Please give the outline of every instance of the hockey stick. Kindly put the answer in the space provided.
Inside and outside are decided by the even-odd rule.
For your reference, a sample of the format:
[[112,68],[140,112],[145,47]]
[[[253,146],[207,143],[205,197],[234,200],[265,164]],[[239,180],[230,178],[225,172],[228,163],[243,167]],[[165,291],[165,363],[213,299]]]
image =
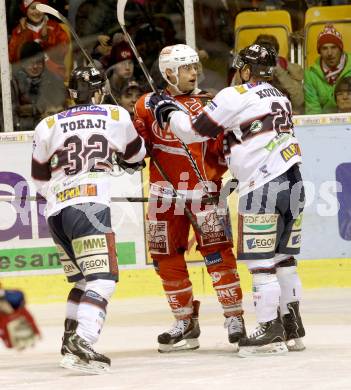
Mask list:
[[44,13],[49,14],[57,18],[58,19],[68,27],[71,34],[74,38],[81,51],[90,65],[94,67],[95,67],[94,61],[84,48],[82,43],[80,39],[74,30],[68,19],[62,15],[62,14],[52,7],[48,5],[40,3],[36,4],[36,9],[41,12]]
[[[70,32],[78,46],[90,66],[95,68],[96,66],[93,59],[85,49],[79,37],[70,23],[68,19],[55,9],[48,5],[40,3],[35,5],[37,10],[43,13],[49,14],[55,17],[61,21],[61,22],[67,26]],[[116,99],[112,93],[109,87],[109,82],[108,84],[109,94],[113,100],[116,105],[119,105]],[[108,82],[108,79],[105,80]]]
[[[5,195],[0,195],[0,202],[4,201],[7,202],[13,202],[32,201],[30,202],[37,201],[44,201],[47,199],[39,195],[40,196],[27,196]],[[123,202],[130,202],[134,203],[143,202],[156,202],[158,198],[138,197],[111,197],[110,201],[114,203]],[[221,196],[214,196],[207,199],[204,202],[202,198],[196,198],[188,199],[184,198],[185,201],[192,201],[190,202],[198,201],[203,203],[210,203],[219,200]],[[170,200],[175,201],[180,199],[179,196],[177,197],[166,198]]]
[[[156,94],[160,94],[156,87],[155,83],[145,65],[131,37],[126,29],[125,25],[125,21],[124,14],[126,4],[128,0],[117,0],[117,19],[128,42],[131,47],[134,54],[148,82],[152,90]],[[205,194],[209,197],[211,196],[205,184],[205,180],[202,175],[198,167],[196,162],[187,146],[182,140],[178,138],[178,140],[181,144],[194,171],[197,177],[199,182],[203,187]]]
[[[154,93],[159,94],[154,81],[147,69],[131,37],[126,29],[125,24],[124,13],[127,0],[117,0],[117,19],[128,42],[143,72],[151,88]],[[168,176],[157,160],[154,156],[150,148],[145,145],[148,154],[153,161],[157,169],[161,175],[164,180],[168,182],[171,186],[173,196],[179,199],[179,195],[174,187],[171,182]],[[194,227],[200,235],[202,235],[202,231],[200,226],[198,224],[196,219],[191,212],[188,207],[184,203],[184,212]],[[191,155],[190,154],[190,159],[196,164]]]
[[[35,8],[41,12],[49,14],[59,19],[62,23],[66,24],[70,32],[74,38],[78,46],[91,66],[95,67],[94,61],[84,48],[82,43],[69,21],[62,14],[52,7],[45,4],[38,3]],[[202,232],[200,227],[190,211],[185,204],[184,206],[184,211],[187,216],[192,223],[195,229],[202,235]],[[122,30],[130,40],[129,42],[133,50],[138,53],[136,48],[134,44],[129,35],[125,29],[124,24],[124,9],[126,4],[126,0],[123,5],[122,15],[123,17],[123,26]],[[171,183],[164,171],[154,157],[153,159],[155,166],[158,170],[165,181]],[[176,199],[182,199],[172,185],[172,190],[173,194]],[[150,76],[149,84],[156,93],[156,88],[154,82]],[[147,70],[139,55],[139,60],[143,64],[142,68],[146,76],[148,74]],[[110,95],[116,104],[119,105],[116,99],[110,91]],[[152,156],[151,150],[145,146],[150,157]]]

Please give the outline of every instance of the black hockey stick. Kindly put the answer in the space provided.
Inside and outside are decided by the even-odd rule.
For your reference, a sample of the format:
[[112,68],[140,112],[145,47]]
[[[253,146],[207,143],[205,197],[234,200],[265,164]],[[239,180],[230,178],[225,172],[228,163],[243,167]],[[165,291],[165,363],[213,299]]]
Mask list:
[[[94,61],[84,48],[82,43],[69,21],[62,14],[52,7],[45,4],[38,3],[35,7],[41,12],[49,14],[59,19],[62,23],[66,24],[69,30],[86,59],[90,65],[90,66],[95,67]],[[197,222],[188,208],[184,206],[185,213],[193,224],[194,227],[201,235],[202,231]],[[153,158],[156,167],[165,181],[171,183],[165,174],[159,163]],[[172,185],[173,189],[173,194],[176,199],[182,199]],[[109,91],[112,98],[117,105],[119,104],[113,94]],[[147,146],[145,146],[150,157],[152,156],[151,152]],[[126,31],[135,50],[137,51],[128,33]],[[155,87],[152,78],[149,83]],[[125,4],[124,2],[123,9],[123,14],[124,12]],[[143,65],[145,70],[148,74],[146,67]],[[124,23],[123,24],[123,31],[125,30]],[[142,63],[142,59],[140,58],[140,59]],[[124,22],[124,16],[123,19]]]
[[[43,201],[47,199],[39,195],[40,196],[27,196],[5,195],[0,195],[0,202],[4,201],[8,202],[37,201]],[[128,196],[126,197],[111,197],[110,201],[115,203],[120,202],[130,202],[134,203],[143,202],[156,202],[158,198],[138,197]],[[222,196],[214,196],[207,199],[204,202],[202,198],[186,199],[184,198],[185,201],[198,201],[202,203],[206,203],[211,203],[215,201],[217,202]],[[176,201],[180,199],[178,195],[178,197],[167,198],[173,201]]]
[[[55,9],[49,5],[38,3],[36,5],[36,9],[43,13],[49,14],[55,17],[61,21],[61,22],[67,26],[76,43],[83,54],[88,63],[92,67],[96,67],[94,61],[87,51],[85,50],[83,45],[79,37],[70,23],[68,19]],[[109,82],[108,85],[109,94],[116,105],[119,105],[116,99],[112,93],[109,87]],[[108,79],[105,80],[108,82]]]
[[[130,35],[126,29],[125,25],[125,21],[124,14],[126,4],[128,0],[117,0],[117,19],[128,42],[131,47],[134,54],[148,82],[152,90],[155,94],[159,94],[154,81],[144,63]],[[211,196],[206,185],[205,184],[205,180],[202,175],[188,147],[181,139],[177,138],[185,152],[190,163],[197,177],[200,184],[201,184],[206,195],[209,197]]]

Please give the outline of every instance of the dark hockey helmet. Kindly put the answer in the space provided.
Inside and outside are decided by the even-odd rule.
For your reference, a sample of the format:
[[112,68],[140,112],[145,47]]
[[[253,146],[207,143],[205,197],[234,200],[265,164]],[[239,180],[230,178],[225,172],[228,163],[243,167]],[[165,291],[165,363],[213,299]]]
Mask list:
[[264,47],[257,44],[253,44],[243,49],[234,57],[232,66],[237,69],[242,69],[246,64],[250,67],[252,75],[257,77],[268,78],[272,78],[273,69],[276,65],[277,51],[272,47]]
[[74,69],[71,74],[68,87],[71,99],[75,100],[75,103],[82,104],[91,103],[93,98],[96,91],[98,91],[104,95],[108,93],[108,85],[107,80],[105,74],[94,67],[86,66],[81,66]]

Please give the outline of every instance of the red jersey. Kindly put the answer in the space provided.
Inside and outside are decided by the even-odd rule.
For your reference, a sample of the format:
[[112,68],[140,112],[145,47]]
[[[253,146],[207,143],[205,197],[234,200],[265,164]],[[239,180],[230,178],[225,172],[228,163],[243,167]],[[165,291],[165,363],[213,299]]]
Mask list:
[[[47,66],[50,71],[63,77],[65,73],[64,62],[64,58],[69,48],[69,41],[70,39],[59,23],[54,20],[49,19],[47,22],[47,38],[44,40],[41,34],[41,28],[36,31],[29,28],[23,29],[20,24],[13,29],[8,47],[9,53],[9,60],[11,64],[20,60],[20,52],[24,43],[34,41],[40,44],[44,51],[48,51],[49,58],[47,62]],[[55,49],[54,51],[50,51],[50,49]]]
[[[140,135],[144,138],[145,142],[152,154],[166,173],[173,186],[181,193],[196,189],[201,191],[201,186],[193,168],[190,163],[185,151],[180,143],[173,133],[169,130],[168,125],[164,131],[159,127],[149,106],[150,92],[139,98],[135,106],[134,125]],[[211,181],[216,184],[207,187],[212,191],[218,191],[220,188],[220,180],[227,168],[222,151],[222,145],[223,137],[218,137],[217,139],[204,142],[189,144],[188,147],[205,181]],[[186,94],[173,97],[186,108],[193,115],[197,115],[211,99],[210,95],[203,92],[196,94]],[[166,185],[162,185],[165,179],[162,176],[151,159],[150,164],[150,173],[151,193],[158,195],[167,195],[163,192]]]

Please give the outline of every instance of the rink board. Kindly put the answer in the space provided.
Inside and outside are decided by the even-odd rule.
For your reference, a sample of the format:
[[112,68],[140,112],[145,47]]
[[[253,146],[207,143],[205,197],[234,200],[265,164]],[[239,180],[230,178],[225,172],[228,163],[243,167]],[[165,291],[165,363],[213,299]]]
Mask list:
[[[300,261],[300,272],[306,288],[323,287],[345,287],[351,285],[351,225],[350,220],[351,210],[350,197],[346,195],[351,192],[351,155],[348,148],[351,143],[350,116],[332,116],[295,117],[296,132],[301,144],[303,159],[302,171],[306,184],[307,202],[304,214],[301,259],[307,261]],[[67,288],[56,251],[48,232],[41,206],[34,202],[24,202],[20,203],[0,202],[0,277],[7,286],[23,287],[32,299],[41,301],[44,291],[51,290],[46,299],[60,300]],[[144,217],[145,210],[142,203],[112,203],[112,215],[114,227],[117,234],[117,247],[121,273],[121,282],[118,291],[118,296],[129,297],[143,295],[156,295],[161,293],[161,286],[150,265],[146,251]],[[30,162],[32,133],[8,133],[0,135],[0,195],[35,195],[34,186],[30,179]],[[145,196],[148,178],[139,174],[131,175],[120,172],[112,180],[112,196]],[[193,266],[191,270],[194,286],[204,293],[211,293],[211,284],[203,266]],[[247,271],[243,266],[239,266],[244,289],[250,289]],[[193,244],[192,249],[186,258],[190,261],[202,261]],[[235,210],[236,198],[232,195],[230,199],[231,210]],[[236,217],[232,211],[233,232],[235,237]]]
[[[312,260],[303,260],[299,262],[298,270],[302,280],[303,288],[307,289],[341,287],[339,288],[351,287],[351,259]],[[54,275],[40,275],[20,276],[2,279],[3,287],[10,288],[22,288],[26,293],[28,300],[33,303],[64,302],[71,287],[66,281],[65,277],[62,273]],[[156,274],[152,267],[147,269],[135,270],[122,270],[120,273],[120,281],[117,286],[114,298],[127,298],[147,296],[163,296],[163,291],[160,279]],[[214,295],[211,281],[204,266],[199,266],[191,265],[189,268],[189,273],[193,286],[195,296],[200,295]],[[247,270],[245,265],[239,263],[238,268],[240,276],[243,292],[247,293],[251,291],[251,278]]]

